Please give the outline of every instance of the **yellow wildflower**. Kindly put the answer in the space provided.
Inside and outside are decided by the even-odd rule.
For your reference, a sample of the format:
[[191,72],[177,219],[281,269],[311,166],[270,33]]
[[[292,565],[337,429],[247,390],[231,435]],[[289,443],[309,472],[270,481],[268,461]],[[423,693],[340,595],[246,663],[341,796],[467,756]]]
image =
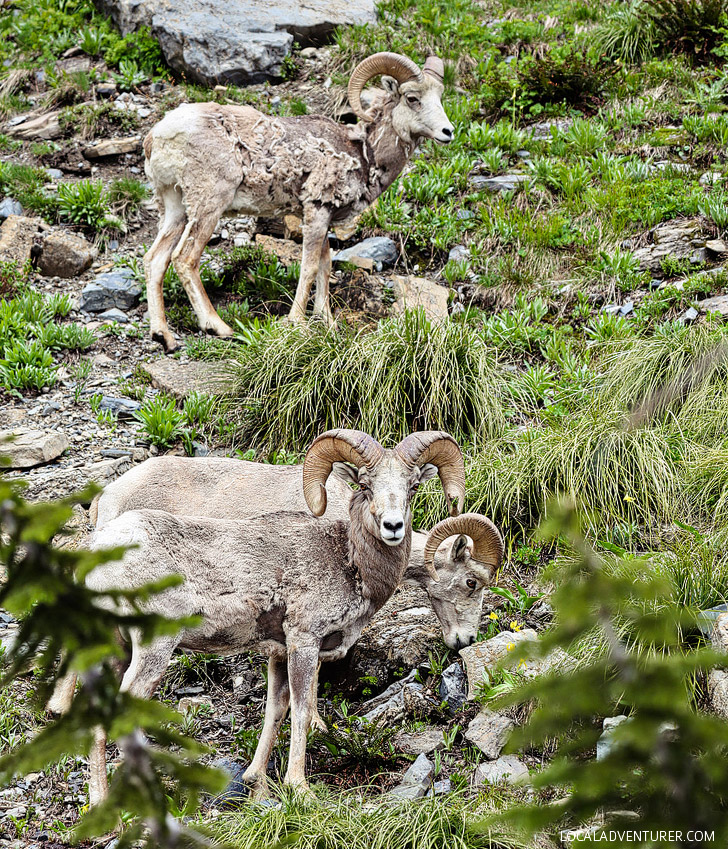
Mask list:
[[624,496],[624,501],[630,503],[634,503],[635,501],[635,499],[633,497],[629,496]]
[[489,618],[492,620],[496,620],[500,617],[498,617],[498,613],[494,611],[493,611],[489,614]]
[[515,648],[515,643],[508,643],[507,646],[507,651],[513,651]]
[[521,630],[522,626],[515,620],[510,621],[510,629],[517,632]]

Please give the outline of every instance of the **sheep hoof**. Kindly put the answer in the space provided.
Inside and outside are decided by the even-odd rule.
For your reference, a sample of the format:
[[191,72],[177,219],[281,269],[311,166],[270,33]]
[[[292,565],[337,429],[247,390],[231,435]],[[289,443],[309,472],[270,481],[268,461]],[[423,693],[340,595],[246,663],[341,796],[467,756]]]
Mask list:
[[152,331],[151,336],[152,340],[161,344],[166,352],[170,353],[176,350],[179,346],[171,331],[167,330],[159,330],[157,331]]
[[310,725],[312,729],[321,733],[324,733],[328,730],[325,722],[317,712],[312,716]]

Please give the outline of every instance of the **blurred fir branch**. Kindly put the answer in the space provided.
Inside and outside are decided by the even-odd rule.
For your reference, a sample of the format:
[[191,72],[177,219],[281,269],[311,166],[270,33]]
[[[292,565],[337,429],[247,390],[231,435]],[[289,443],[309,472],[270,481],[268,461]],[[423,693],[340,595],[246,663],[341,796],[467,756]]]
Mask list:
[[[594,841],[608,836],[609,847],[634,846],[625,832],[652,832],[641,845],[653,847],[728,846],[728,723],[697,708],[691,683],[717,665],[728,665],[728,658],[706,647],[684,652],[680,648],[685,632],[696,631],[695,612],[676,605],[670,584],[651,570],[649,558],[624,557],[616,568],[610,567],[584,539],[578,515],[570,502],[556,504],[540,531],[544,540],[558,539],[572,551],[563,563],[551,601],[555,611],[555,625],[529,648],[519,642],[511,662],[517,663],[529,656],[544,657],[558,647],[567,651],[579,641],[600,639],[606,650],[592,654],[587,662],[566,669],[562,666],[501,698],[500,705],[535,701],[536,706],[527,724],[511,737],[509,750],[543,746],[549,741],[558,740],[556,756],[546,768],[532,776],[533,785],[558,797],[552,804],[536,803],[510,809],[498,817],[532,834],[547,828],[595,827]],[[607,753],[598,761],[592,755],[602,727],[594,718],[628,713],[629,719],[612,729]],[[713,833],[713,840],[695,835]]]
[[[0,605],[21,622],[16,641],[7,651],[0,686],[6,687],[33,666],[39,699],[44,705],[56,680],[70,670],[78,673],[80,686],[69,713],[43,728],[34,738],[0,758],[0,783],[43,768],[62,757],[86,754],[92,745],[95,727],[104,727],[110,741],[116,741],[125,759],[112,778],[108,800],[87,812],[76,830],[78,839],[100,835],[118,827],[122,811],[132,814],[131,824],[121,835],[119,847],[139,841],[151,848],[209,844],[206,837],[181,825],[170,813],[171,806],[188,814],[196,809],[200,791],[221,792],[225,781],[223,774],[195,761],[206,748],[172,729],[180,715],[159,702],[143,700],[119,691],[119,679],[115,669],[124,656],[115,634],[137,630],[145,641],[195,623],[185,620],[172,620],[144,611],[144,600],[178,582],[174,577],[137,589],[99,593],[87,588],[83,579],[93,568],[122,556],[124,550],[91,551],[54,545],[55,537],[68,535],[67,525],[75,504],[87,503],[97,490],[92,488],[57,502],[29,503],[23,498],[21,483],[0,478],[0,562],[6,577],[0,588]],[[147,735],[154,740],[155,746],[147,744]]]

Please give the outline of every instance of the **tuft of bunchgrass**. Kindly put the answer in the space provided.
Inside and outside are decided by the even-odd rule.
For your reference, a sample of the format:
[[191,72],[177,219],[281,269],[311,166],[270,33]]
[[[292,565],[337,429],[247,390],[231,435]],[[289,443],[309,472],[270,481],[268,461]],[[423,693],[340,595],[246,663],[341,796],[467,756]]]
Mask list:
[[455,796],[404,802],[380,796],[372,798],[352,793],[327,794],[322,791],[315,801],[283,790],[280,807],[263,806],[253,803],[245,804],[238,812],[222,814],[211,825],[214,837],[234,849],[270,849],[283,845],[306,849],[420,849],[523,849],[528,845],[517,837],[503,831],[476,829],[473,824],[485,814],[499,808],[508,800],[518,796],[518,791],[501,788],[492,788],[476,802],[466,802]]
[[246,336],[246,343],[233,366],[226,407],[241,442],[263,449],[304,450],[316,435],[332,427],[352,427],[367,431],[383,442],[396,441],[414,430],[443,429],[456,436],[474,439],[490,436],[502,429],[503,417],[493,355],[479,331],[459,322],[430,322],[420,309],[380,322],[376,329],[354,331],[346,327],[268,325]]

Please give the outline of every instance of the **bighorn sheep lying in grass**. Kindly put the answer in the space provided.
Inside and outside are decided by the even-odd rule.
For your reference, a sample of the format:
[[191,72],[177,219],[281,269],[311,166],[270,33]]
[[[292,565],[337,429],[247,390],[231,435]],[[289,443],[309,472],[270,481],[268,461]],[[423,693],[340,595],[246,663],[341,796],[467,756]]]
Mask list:
[[[323,116],[279,117],[265,115],[250,107],[212,103],[185,104],[168,113],[144,138],[145,171],[154,188],[161,218],[158,236],[144,258],[151,333],[168,351],[178,347],[164,317],[163,278],[171,260],[187,293],[202,329],[224,337],[233,333],[215,312],[202,286],[199,270],[201,255],[220,217],[229,210],[270,218],[292,212],[303,218],[303,252],[299,281],[289,318],[298,321],[303,320],[312,285],[316,281],[314,313],[329,320],[328,284],[331,264],[327,233],[332,223],[352,220],[388,188],[402,170],[420,139],[429,138],[445,144],[452,140],[454,130],[441,105],[444,67],[440,59],[431,56],[422,68],[400,54],[378,53],[362,61],[353,71],[348,89],[351,106],[364,125],[342,126]],[[367,113],[361,106],[361,92],[367,81],[381,73],[384,90]]]
[[[136,633],[130,633],[131,659],[120,686],[134,695],[147,698],[155,690],[176,647],[230,655],[252,647],[269,655],[268,688],[264,725],[254,759],[244,775],[258,796],[266,793],[265,771],[273,745],[290,700],[292,713],[290,753],[285,783],[305,786],[304,772],[306,737],[310,724],[318,662],[343,657],[379,608],[387,601],[405,574],[411,547],[411,499],[420,484],[438,473],[452,511],[463,501],[465,480],[461,451],[450,435],[437,431],[411,434],[390,451],[361,431],[332,430],[314,440],[303,463],[304,499],[315,517],[323,516],[327,501],[326,484],[335,463],[352,464],[352,476],[360,487],[350,500],[348,522],[321,520],[296,512],[275,513],[248,521],[175,516],[155,510],[127,511],[92,534],[91,546],[94,550],[136,544],[120,561],[102,565],[88,575],[87,584],[97,590],[138,586],[170,574],[182,574],[186,582],[150,599],[146,608],[173,617],[202,614],[203,624],[142,646]],[[90,796],[95,803],[105,792],[105,741],[100,734],[91,754]]]

